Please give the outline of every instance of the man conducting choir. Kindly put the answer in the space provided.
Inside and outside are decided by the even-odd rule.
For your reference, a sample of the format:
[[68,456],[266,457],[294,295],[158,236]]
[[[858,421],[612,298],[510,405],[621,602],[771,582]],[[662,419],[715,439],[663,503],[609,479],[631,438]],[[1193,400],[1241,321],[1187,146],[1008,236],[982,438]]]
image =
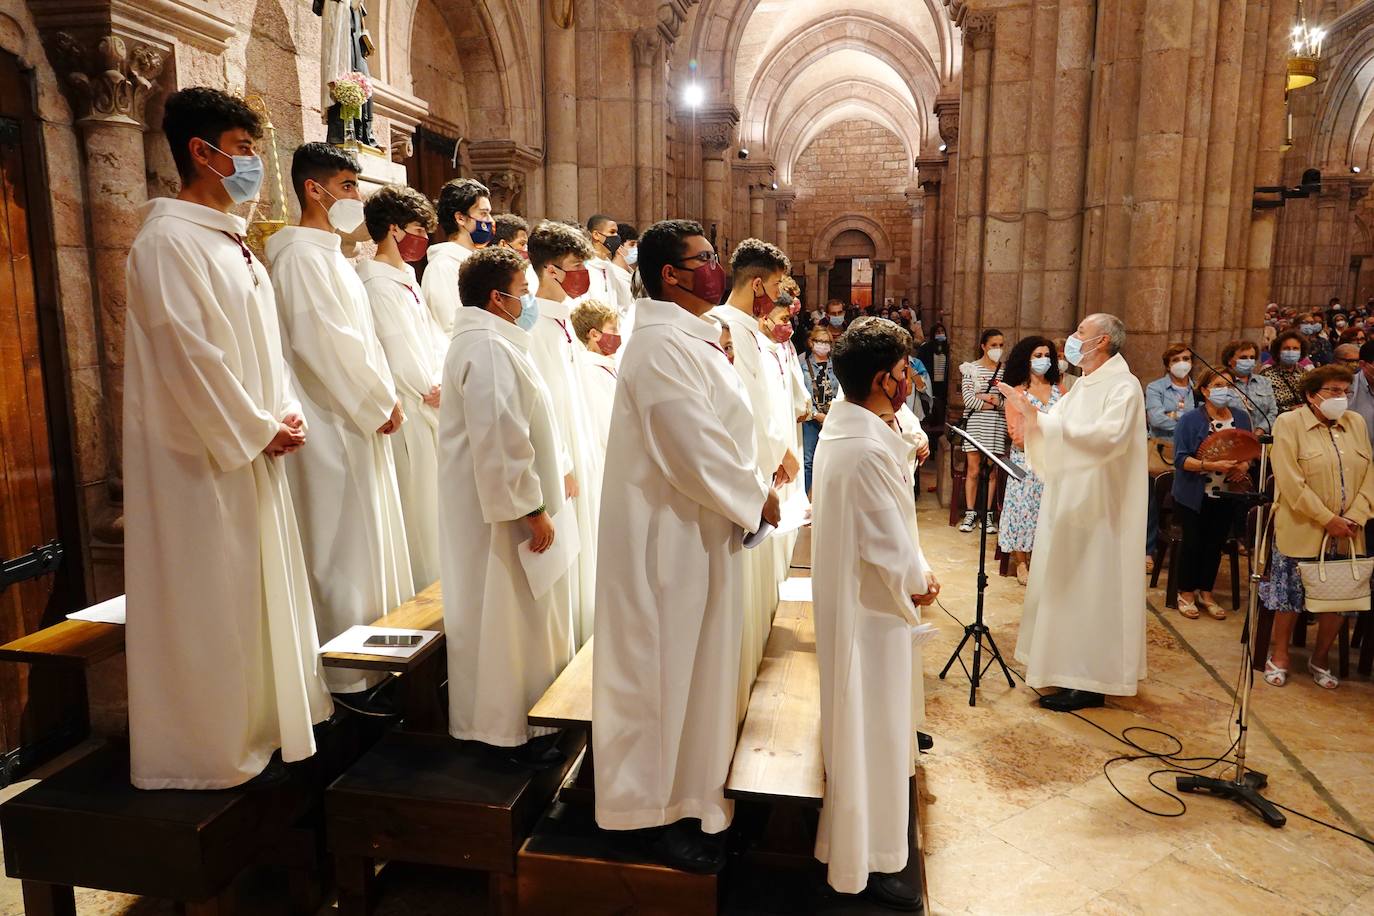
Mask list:
[[[321,639],[327,641],[352,626],[368,624],[415,594],[390,437],[405,419],[389,366],[375,330],[369,300],[362,280],[341,252],[340,235],[355,235],[364,222],[364,207],[358,192],[358,163],[350,154],[323,143],[308,143],[297,149],[292,159],[292,182],[302,210],[301,224],[280,229],[267,243],[287,357],[294,372],[312,439],[311,448],[288,466],[301,529]],[[339,703],[365,713],[383,712],[365,692],[381,683],[380,676],[334,667],[326,675]]]
[[910,778],[914,775],[917,727],[925,720],[919,649],[913,647],[911,628],[921,622],[917,607],[933,603],[939,588],[920,548],[909,459],[911,448],[895,417],[910,392],[909,335],[892,321],[866,316],[857,320],[835,345],[832,361],[845,398],[834,402],[821,431],[814,462],[813,555],[822,559],[813,569],[816,648],[820,671],[822,746],[827,782],[816,842],[816,857],[829,864],[828,883],[843,894],[865,892],[887,907],[918,910],[921,896],[893,873],[903,870],[908,859]]
[[281,349],[274,294],[267,273],[245,245],[245,222],[229,210],[256,197],[264,170],[253,144],[261,135],[260,119],[240,99],[206,87],[175,92],[166,102],[163,128],[183,185],[177,198],[150,200],[128,258],[125,351],[124,451],[129,719],[132,784],[141,789],[223,789],[250,783],[273,783],[286,775],[273,753],[290,763],[315,753],[312,725],[329,717],[333,707],[321,676],[311,595],[285,466],[314,434],[305,426]]
[[491,248],[473,254],[460,269],[462,304],[445,364],[440,419],[440,529],[449,679],[450,732],[454,737],[517,750],[516,759],[530,766],[550,765],[562,758],[548,729],[530,729],[526,714],[572,658],[571,611],[565,577],[537,595],[517,553],[523,541],[540,554],[566,533],[555,530],[553,518],[564,504],[560,438],[548,388],[530,358],[529,319],[535,308],[522,257],[504,248]]
[[725,860],[720,844],[702,835],[724,832],[733,814],[723,791],[735,745],[738,724],[737,689],[743,619],[734,593],[742,565],[741,533],[779,519],[778,497],[755,467],[753,420],[742,384],[718,343],[720,327],[702,318],[718,300],[724,280],[716,254],[698,223],[678,220],[657,223],[641,236],[639,266],[649,297],[636,303],[636,333],[623,353],[612,413],[603,496],[594,649],[593,701],[597,823],[604,829],[629,830],[673,825],[653,836],[657,855],[674,867],[701,872],[718,872]]
[[1004,384],[998,388],[1025,420],[1027,461],[1045,485],[1015,658],[1027,666],[1026,681],[1032,687],[1057,686],[1065,689],[1041,698],[1041,707],[1065,712],[1102,705],[1104,694],[1133,696],[1146,670],[1145,625],[1145,582],[1138,569],[1146,528],[1148,474],[1144,403],[1141,387],[1120,352],[1127,336],[1121,319],[1100,312],[1084,318],[1064,348],[1068,362],[1083,369],[1083,378],[1047,413],[1041,414],[1021,391]]

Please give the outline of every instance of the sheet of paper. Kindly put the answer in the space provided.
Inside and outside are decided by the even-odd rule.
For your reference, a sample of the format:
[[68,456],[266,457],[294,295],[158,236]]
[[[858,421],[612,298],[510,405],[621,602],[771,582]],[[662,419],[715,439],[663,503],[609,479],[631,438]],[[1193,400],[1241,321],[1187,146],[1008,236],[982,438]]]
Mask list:
[[123,625],[126,623],[126,595],[119,596],[67,615],[68,619]]
[[928,623],[922,623],[911,628],[912,642],[914,646],[919,646],[928,642],[938,634],[938,629],[934,624]]
[[780,507],[780,520],[775,530],[774,535],[784,535],[800,529],[810,523],[810,513],[811,505],[804,492],[800,488],[786,500]]
[[766,541],[774,530],[773,526],[765,521],[761,521],[760,527],[757,531],[750,533],[746,533],[743,539],[743,546],[747,549],[751,549]]
[[[382,627],[362,625],[355,625],[327,642],[321,648],[321,652],[370,655],[399,658],[407,658],[413,655],[439,635],[439,631]],[[399,647],[364,646],[367,637],[379,634],[390,635],[419,635],[423,638],[415,646]]]
[[570,569],[580,550],[580,540],[575,509],[572,503],[567,502],[551,519],[555,527],[554,543],[542,553],[536,553],[529,548],[533,538],[521,543],[518,548],[519,557],[534,596],[537,600],[546,595],[557,581]]
[[812,580],[806,577],[789,577],[779,585],[779,601],[809,602],[813,601]]

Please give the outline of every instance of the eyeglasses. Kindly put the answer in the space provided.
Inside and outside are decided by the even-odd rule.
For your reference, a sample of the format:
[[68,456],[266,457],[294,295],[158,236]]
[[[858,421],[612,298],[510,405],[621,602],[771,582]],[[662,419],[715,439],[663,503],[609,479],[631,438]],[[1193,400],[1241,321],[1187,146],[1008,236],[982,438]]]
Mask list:
[[683,262],[694,261],[699,261],[703,264],[706,264],[719,261],[719,256],[714,250],[701,252],[687,257],[678,262],[678,266],[682,266]]
[[1337,388],[1335,389],[1324,387],[1318,390],[1318,393],[1328,395],[1334,397],[1340,397],[1348,395],[1350,389],[1346,388]]

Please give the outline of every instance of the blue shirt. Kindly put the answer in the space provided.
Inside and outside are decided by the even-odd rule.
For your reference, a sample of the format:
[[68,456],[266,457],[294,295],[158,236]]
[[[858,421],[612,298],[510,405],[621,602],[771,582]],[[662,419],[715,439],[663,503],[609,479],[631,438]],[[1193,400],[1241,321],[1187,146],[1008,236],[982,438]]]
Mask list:
[[1177,423],[1181,416],[1194,406],[1193,388],[1191,378],[1187,382],[1186,391],[1175,386],[1175,381],[1171,375],[1167,375],[1148,384],[1145,389],[1145,400],[1149,433],[1151,437],[1160,438],[1172,437]]
[[1234,385],[1251,403],[1243,403],[1243,409],[1248,413],[1253,415],[1255,426],[1266,431],[1272,430],[1278,411],[1276,399],[1272,383],[1269,379],[1253,373],[1247,378],[1234,374]]

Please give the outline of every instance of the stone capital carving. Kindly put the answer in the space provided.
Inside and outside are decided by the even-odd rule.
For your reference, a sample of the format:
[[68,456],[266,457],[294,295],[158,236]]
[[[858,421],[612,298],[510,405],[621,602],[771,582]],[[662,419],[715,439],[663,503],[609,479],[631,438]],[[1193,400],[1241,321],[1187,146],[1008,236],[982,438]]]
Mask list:
[[116,34],[131,42],[144,43],[169,51],[179,43],[188,43],[222,55],[236,32],[236,23],[223,8],[226,3],[208,3],[204,0],[28,0],[36,22],[44,34],[66,31],[86,37],[92,34]]
[[697,0],[668,0],[659,4],[657,8],[657,31],[668,45],[672,45],[680,35],[684,24],[687,19],[690,7],[696,4]]
[[117,35],[107,35],[94,42],[83,42],[67,31],[59,31],[51,38],[52,57],[68,88],[70,97],[79,113],[79,121],[86,123],[111,123],[142,127],[146,101],[156,90],[156,81],[165,66],[162,51],[143,44],[132,43]]
[[924,211],[925,196],[925,192],[920,186],[907,188],[904,193],[905,199],[907,200],[911,215],[913,219],[922,215]]
[[733,144],[740,119],[739,113],[732,105],[724,108],[709,109],[698,112],[695,119],[697,132],[703,151],[718,156]]
[[651,67],[660,59],[663,39],[656,29],[640,28],[635,33],[632,40],[632,47],[635,67]]
[[776,204],[777,218],[786,220],[791,215],[797,196],[795,191],[789,188],[776,191],[772,194]]
[[959,136],[959,122],[960,104],[957,96],[942,96],[937,98],[934,104],[934,112],[937,118],[939,132],[941,139],[948,148],[945,152],[950,153],[957,151]]
[[984,11],[970,12],[964,17],[961,24],[964,36],[975,50],[988,49],[992,47],[995,35],[997,15],[995,11],[986,10]]
[[528,174],[542,163],[542,156],[537,152],[507,139],[473,141],[468,146],[466,157],[474,176],[490,189],[493,209],[499,212],[507,212],[518,209],[527,186]]

